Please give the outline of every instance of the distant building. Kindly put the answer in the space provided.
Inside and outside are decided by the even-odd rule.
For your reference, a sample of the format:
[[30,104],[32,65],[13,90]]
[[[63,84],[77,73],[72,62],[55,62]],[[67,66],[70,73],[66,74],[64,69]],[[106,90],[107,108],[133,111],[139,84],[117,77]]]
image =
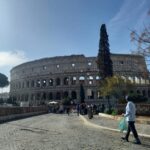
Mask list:
[[[30,105],[37,105],[42,104],[48,101],[55,100],[62,100],[66,95],[77,102],[80,98],[80,83],[82,82],[85,92],[85,102],[91,102],[98,103],[100,97],[97,86],[98,86],[98,81],[100,78],[98,75],[98,70],[96,62],[97,57],[86,57],[83,55],[73,55],[69,56],[61,56],[49,58],[45,58],[25,63],[12,68],[11,72],[10,93],[10,97],[18,101],[18,102],[23,101],[29,101]],[[113,67],[114,75],[118,75],[130,80],[132,82],[136,84],[135,92],[141,92],[141,94],[149,98],[150,98],[150,91],[149,84],[150,84],[147,67],[145,61],[143,57],[138,55],[120,54],[112,54],[111,58],[113,62]]]
[[5,93],[0,93],[0,99],[3,99],[5,102],[9,97],[9,93],[7,92],[3,92]]

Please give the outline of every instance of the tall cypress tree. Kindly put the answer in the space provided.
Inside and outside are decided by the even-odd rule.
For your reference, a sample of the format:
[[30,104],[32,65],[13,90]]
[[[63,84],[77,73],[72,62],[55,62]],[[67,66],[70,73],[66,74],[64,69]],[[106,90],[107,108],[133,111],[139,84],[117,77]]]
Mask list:
[[85,94],[84,89],[82,84],[80,84],[80,103],[84,103],[85,101],[84,102],[85,96]]
[[99,74],[101,79],[106,79],[104,78],[109,77],[113,76],[113,70],[112,61],[110,57],[110,51],[109,46],[108,37],[105,24],[102,24],[100,30],[100,34],[99,49],[97,59],[97,65],[99,70]]

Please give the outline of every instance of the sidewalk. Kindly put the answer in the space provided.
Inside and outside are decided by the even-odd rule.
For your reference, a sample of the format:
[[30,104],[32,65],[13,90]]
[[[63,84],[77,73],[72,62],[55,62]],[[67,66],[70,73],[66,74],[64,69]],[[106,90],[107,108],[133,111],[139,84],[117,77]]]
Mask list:
[[[119,118],[115,119],[115,120],[110,117],[95,115],[94,116],[92,119],[88,119],[88,116],[86,115],[84,116],[80,115],[80,117],[84,122],[86,124],[94,127],[108,130],[117,132],[121,132],[120,131],[118,128],[118,123]],[[139,123],[135,123],[136,128],[139,135],[140,136],[150,138],[150,124],[145,124],[147,123],[143,124]],[[138,117],[139,122],[142,122],[143,118],[146,122],[146,120],[150,121],[150,117],[147,118],[143,117],[145,118],[141,117]]]

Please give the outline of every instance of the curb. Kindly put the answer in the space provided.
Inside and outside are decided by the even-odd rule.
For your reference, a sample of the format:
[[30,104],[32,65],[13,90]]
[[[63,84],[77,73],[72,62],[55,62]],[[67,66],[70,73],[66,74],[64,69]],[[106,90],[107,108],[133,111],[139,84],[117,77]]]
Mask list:
[[[79,117],[83,120],[84,124],[89,126],[97,128],[111,131],[116,132],[120,132],[120,130],[107,127],[106,127],[92,123],[87,120],[83,115],[79,115]],[[147,138],[150,138],[150,135],[138,133],[139,136]],[[132,134],[132,133],[131,132],[131,134]]]
[[[114,116],[102,113],[97,114],[102,117],[110,118],[111,119],[120,121],[119,120],[123,117],[119,116]],[[143,124],[145,124],[150,125],[150,120],[141,119],[137,117],[136,118],[136,123]]]

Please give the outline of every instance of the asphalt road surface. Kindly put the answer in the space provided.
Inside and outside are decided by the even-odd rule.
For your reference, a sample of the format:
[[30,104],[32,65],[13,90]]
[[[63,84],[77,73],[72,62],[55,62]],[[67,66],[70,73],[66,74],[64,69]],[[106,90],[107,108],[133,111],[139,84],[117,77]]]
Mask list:
[[122,136],[122,133],[118,133],[105,130],[99,129],[85,125],[81,119],[75,114],[72,114],[69,116],[65,114],[45,114],[47,115],[42,115],[28,118],[10,122],[2,124],[0,124],[0,150],[150,150],[150,139],[141,138],[142,145],[137,145],[133,144],[134,139],[131,135],[130,142],[121,141],[120,137]]

